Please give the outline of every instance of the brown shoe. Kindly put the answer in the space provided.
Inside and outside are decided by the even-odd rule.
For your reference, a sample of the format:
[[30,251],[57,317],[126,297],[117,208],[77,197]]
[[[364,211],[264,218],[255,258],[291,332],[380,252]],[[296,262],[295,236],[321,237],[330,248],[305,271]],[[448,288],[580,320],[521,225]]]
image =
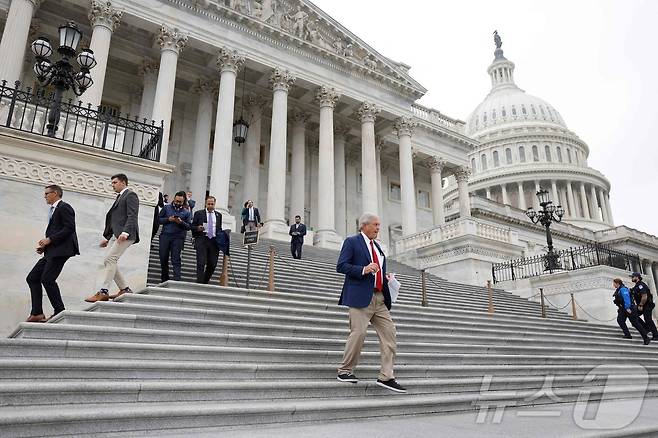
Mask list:
[[127,288],[122,289],[115,294],[109,296],[110,299],[114,299],[126,293],[132,293],[132,291],[129,287],[125,287]]
[[109,297],[107,293],[104,293],[99,291],[93,295],[85,299],[86,302],[95,303],[93,302],[102,301],[108,301]]
[[40,314],[38,315],[30,315],[26,322],[34,322],[41,323],[46,322],[47,319],[45,315],[44,314]]

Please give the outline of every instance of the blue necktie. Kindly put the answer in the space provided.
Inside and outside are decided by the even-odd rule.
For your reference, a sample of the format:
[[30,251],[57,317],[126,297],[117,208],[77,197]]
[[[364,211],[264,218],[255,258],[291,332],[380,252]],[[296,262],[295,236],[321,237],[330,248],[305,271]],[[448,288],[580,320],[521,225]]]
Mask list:
[[54,205],[51,205],[48,213],[48,221],[49,223],[51,219],[54,211]]

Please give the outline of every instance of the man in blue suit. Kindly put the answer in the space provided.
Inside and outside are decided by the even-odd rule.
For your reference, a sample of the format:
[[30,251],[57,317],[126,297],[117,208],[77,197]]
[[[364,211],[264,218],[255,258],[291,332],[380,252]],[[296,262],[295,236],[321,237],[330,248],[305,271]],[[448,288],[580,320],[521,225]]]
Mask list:
[[349,315],[350,333],[347,339],[342,363],[338,370],[337,380],[356,384],[358,380],[352,370],[357,366],[369,323],[375,328],[380,341],[381,367],[377,382],[377,385],[396,392],[403,393],[407,390],[395,381],[393,368],[396,351],[396,327],[390,315],[391,299],[386,276],[386,261],[383,251],[375,240],[379,234],[380,220],[376,215],[364,212],[359,221],[360,233],[344,240],[337,264],[337,272],[345,274],[345,279],[339,303],[349,307]]

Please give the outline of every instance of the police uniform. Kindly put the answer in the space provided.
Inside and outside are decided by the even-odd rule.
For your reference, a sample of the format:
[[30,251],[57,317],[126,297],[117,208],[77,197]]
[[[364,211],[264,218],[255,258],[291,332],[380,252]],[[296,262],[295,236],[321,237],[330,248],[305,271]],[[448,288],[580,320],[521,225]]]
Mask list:
[[643,339],[645,345],[649,344],[650,340],[647,335],[647,331],[644,325],[638,316],[637,308],[634,304],[634,300],[631,292],[625,285],[621,284],[615,291],[613,295],[613,301],[618,307],[618,314],[617,321],[619,326],[622,330],[625,338],[632,338],[625,321],[628,319],[636,330],[639,332]]
[[[631,290],[635,302],[638,308],[638,315],[643,317],[643,323],[648,332],[651,332],[654,338],[658,339],[658,331],[652,317],[652,312],[655,306],[651,292],[647,284],[643,282],[638,275],[639,280]],[[639,308],[642,296],[646,294],[647,298],[645,303],[641,310]]]

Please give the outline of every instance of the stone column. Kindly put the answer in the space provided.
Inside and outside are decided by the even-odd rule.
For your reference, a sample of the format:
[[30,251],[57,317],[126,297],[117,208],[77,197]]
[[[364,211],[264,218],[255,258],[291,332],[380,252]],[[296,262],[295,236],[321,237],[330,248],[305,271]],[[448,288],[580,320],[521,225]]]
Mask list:
[[145,59],[138,71],[139,74],[143,81],[143,88],[139,113],[139,121],[146,119],[148,124],[152,119],[153,105],[157,83],[159,65],[155,62]]
[[551,188],[553,204],[557,206],[561,204],[560,203],[559,193],[557,188],[557,184],[556,180],[551,180]]
[[[7,80],[7,85],[13,87],[15,81],[20,80],[26,49],[28,45],[28,37],[33,14],[43,0],[11,0],[7,17],[0,44],[0,81]],[[54,51],[57,47],[59,42],[51,42]]]
[[541,190],[540,181],[536,180],[535,183],[535,190],[533,200],[533,205],[536,211],[539,211],[541,208],[538,196],[535,194]]
[[153,106],[153,112],[152,117],[158,125],[162,120],[164,128],[160,154],[160,163],[167,163],[167,158],[170,126],[172,113],[178,56],[188,40],[188,36],[183,34],[176,28],[171,28],[166,25],[162,25],[157,41],[161,48],[161,56],[157,83]]
[[471,216],[471,210],[469,193],[468,188],[468,179],[470,175],[470,170],[466,167],[460,167],[455,171],[455,175],[458,185],[459,202],[460,218],[466,218]]
[[[382,156],[385,146],[385,140],[376,136],[375,154],[377,182],[377,209],[380,220],[380,232],[379,239],[381,244],[385,246],[383,248],[386,252],[386,245],[388,245],[389,238],[388,227],[388,219],[385,214],[384,209],[384,196],[385,198],[383,183],[383,174],[388,168],[388,166],[385,167],[382,162]],[[386,193],[388,193],[388,189],[386,189]]]
[[603,192],[603,197],[605,205],[606,203],[607,215],[607,223],[612,226],[614,226],[614,221],[612,213],[609,195],[609,192]]
[[253,95],[248,97],[247,106],[248,117],[250,125],[246,140],[244,152],[243,198],[238,206],[242,209],[242,202],[248,200],[252,200],[256,206],[260,205],[259,201],[260,195],[260,162],[262,122],[263,109],[266,103],[266,99],[261,96]]
[[580,189],[581,205],[583,212],[583,217],[586,219],[591,219],[590,212],[587,201],[587,197],[584,183],[582,181],[580,184]]
[[[198,107],[196,121],[193,153],[190,183],[190,189],[198,202],[197,208],[201,208],[204,201],[207,188],[208,180],[209,148],[212,126],[213,104],[214,94],[216,87],[212,80],[204,79],[198,82],[192,90],[199,95]],[[210,195],[215,196],[212,192]]]
[[490,187],[486,187],[485,190],[485,195],[486,199],[491,200],[492,200],[491,191]]
[[334,173],[334,134],[333,111],[340,96],[332,87],[321,86],[316,93],[316,99],[320,105],[319,148],[319,161],[318,188],[323,197],[318,206],[318,228],[314,235],[314,245],[321,247],[340,249],[343,240],[335,232],[335,196]]
[[517,182],[518,196],[518,205],[519,209],[523,210],[527,210],[527,205],[526,203],[524,190],[523,186],[523,182]]
[[502,200],[504,205],[511,205],[509,199],[508,195],[507,188],[506,184],[501,184],[501,188]]
[[367,212],[375,214],[379,214],[378,209],[378,194],[376,164],[375,141],[375,120],[377,115],[381,110],[374,105],[364,101],[357,111],[361,121],[362,139],[361,147],[362,151],[361,157],[362,163],[362,212]]
[[267,198],[266,221],[262,231],[264,237],[280,240],[289,240],[288,230],[285,220],[285,196],[287,145],[287,102],[289,89],[295,81],[295,77],[289,72],[276,67],[270,78],[270,83],[273,89],[273,100],[268,175],[268,189]]
[[416,221],[417,210],[416,209],[416,194],[414,181],[413,162],[411,143],[411,136],[416,125],[410,118],[402,117],[395,121],[395,127],[399,141],[400,180],[401,192],[401,205],[402,229],[403,235],[415,234],[417,230]]
[[[231,215],[228,208],[230,184],[231,161],[233,140],[233,125],[236,79],[238,71],[244,67],[245,60],[242,53],[223,47],[218,54],[217,63],[220,73],[220,80],[215,123],[215,132],[213,146],[213,155],[211,167],[210,193],[217,198],[216,208],[223,216],[223,224],[235,231],[235,216]],[[239,212],[242,204],[240,202],[235,209]]]
[[305,198],[306,180],[305,175],[306,161],[305,157],[306,149],[306,124],[309,118],[309,115],[300,110],[296,110],[293,114],[292,137],[291,187],[290,214],[290,224],[293,224],[295,215],[300,215],[303,221],[305,220],[304,215]]
[[432,196],[431,201],[433,217],[433,223],[435,227],[441,226],[445,224],[445,216],[442,181],[442,172],[445,166],[446,162],[445,160],[437,156],[433,156],[426,161],[427,165],[430,169],[431,179]]
[[119,25],[122,16],[122,12],[114,7],[110,1],[91,0],[91,6],[88,16],[92,26],[92,32],[90,48],[94,53],[97,64],[90,72],[94,84],[86,91],[83,96],[87,103],[91,103],[93,109],[101,104],[109,52],[111,38],[113,33]]
[[567,181],[567,194],[569,206],[568,212],[570,217],[575,218],[576,218],[578,214],[577,209],[575,202],[575,198],[573,192],[572,185],[571,181]]
[[347,208],[346,185],[346,157],[345,153],[347,136],[350,130],[348,126],[335,125],[334,134],[334,165],[335,187],[335,225],[337,234],[343,237],[347,236],[347,225],[346,220]]
[[593,184],[590,187],[590,214],[592,219],[595,220],[601,220],[599,212],[599,204],[597,199],[596,188]]

